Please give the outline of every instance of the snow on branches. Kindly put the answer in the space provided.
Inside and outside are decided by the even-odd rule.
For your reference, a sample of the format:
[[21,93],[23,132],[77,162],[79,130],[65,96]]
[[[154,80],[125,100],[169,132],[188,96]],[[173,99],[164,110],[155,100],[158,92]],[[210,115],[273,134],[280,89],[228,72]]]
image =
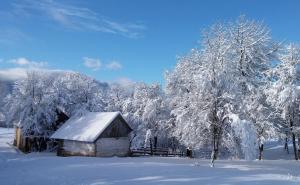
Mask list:
[[[252,160],[254,155],[250,155],[249,151],[256,151],[256,142],[253,138],[267,137],[266,133],[273,131],[269,121],[271,116],[271,112],[267,103],[264,91],[267,87],[268,81],[266,74],[272,65],[271,64],[276,57],[279,45],[271,39],[270,33],[265,25],[257,21],[247,20],[243,15],[234,22],[214,25],[203,32],[202,40],[200,49],[194,49],[186,56],[179,59],[178,63],[173,71],[166,74],[166,92],[171,104],[171,112],[175,117],[174,135],[183,143],[188,146],[195,148],[207,147],[211,149],[214,155],[213,158],[216,158],[221,148],[233,154],[238,154]],[[230,115],[235,115],[236,119],[231,119]]]

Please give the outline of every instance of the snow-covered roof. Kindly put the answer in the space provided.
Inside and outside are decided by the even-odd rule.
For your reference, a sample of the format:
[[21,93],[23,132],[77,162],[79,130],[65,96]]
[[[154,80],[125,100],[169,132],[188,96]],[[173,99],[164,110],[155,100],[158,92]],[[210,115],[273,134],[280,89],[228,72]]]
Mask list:
[[118,112],[89,112],[84,115],[80,117],[75,117],[71,118],[56,131],[51,137],[52,139],[56,139],[73,140],[75,141],[94,142],[100,135],[112,122],[120,113]]

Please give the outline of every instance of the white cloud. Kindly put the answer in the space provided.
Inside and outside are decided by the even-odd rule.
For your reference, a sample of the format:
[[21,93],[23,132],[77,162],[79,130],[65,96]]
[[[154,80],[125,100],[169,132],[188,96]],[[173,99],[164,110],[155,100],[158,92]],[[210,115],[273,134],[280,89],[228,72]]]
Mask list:
[[121,85],[121,86],[130,88],[135,87],[133,86],[137,83],[129,78],[125,77],[120,77],[122,78],[118,78],[112,82],[120,85]]
[[100,32],[104,32],[108,33],[121,35],[130,38],[137,38],[142,37],[142,33],[146,28],[143,24],[135,23],[122,23],[115,21],[111,20],[108,18],[95,12],[88,8],[72,5],[53,0],[44,1],[28,0],[26,1],[22,1],[13,4],[14,9],[13,11],[18,15],[20,14],[31,15],[31,17],[45,17],[68,28],[79,30],[86,30]]
[[8,62],[11,63],[23,66],[25,65],[29,65],[30,62],[25,58],[20,58],[16,59],[13,59]]
[[86,67],[91,69],[95,71],[100,69],[102,64],[101,63],[100,59],[96,59],[87,57],[85,57],[83,58],[84,62],[83,63],[85,67],[86,65]]
[[106,65],[107,68],[111,70],[117,70],[122,69],[122,65],[118,62],[117,61],[113,61]]
[[48,64],[47,62],[42,62],[32,61],[26,58],[22,57],[13,59],[7,60],[2,60],[2,63],[7,63],[15,65],[16,67],[11,68],[3,69],[0,70],[0,80],[4,80],[13,81],[25,78],[27,75],[27,71],[32,70],[38,70],[40,71],[45,70],[49,70],[45,68],[49,65]]
[[21,79],[26,78],[27,74],[27,69],[23,68],[9,68],[11,69],[6,69],[0,70],[0,80],[14,81],[17,80]]
[[19,57],[21,58],[12,59],[7,62],[13,64],[23,67],[34,68],[42,68],[47,66],[49,64],[46,62],[40,61],[42,62],[31,61],[23,57]]
[[29,71],[37,71],[42,72],[46,74],[51,74],[58,75],[62,73],[74,73],[74,71],[70,70],[52,69],[34,68],[9,68],[5,69],[1,69],[0,72],[0,81],[14,81],[26,78]]

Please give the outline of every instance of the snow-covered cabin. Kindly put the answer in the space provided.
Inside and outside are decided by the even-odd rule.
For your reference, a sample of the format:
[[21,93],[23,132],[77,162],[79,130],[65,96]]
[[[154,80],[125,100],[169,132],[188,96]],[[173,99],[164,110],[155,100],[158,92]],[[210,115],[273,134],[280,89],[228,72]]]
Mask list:
[[81,156],[125,156],[129,155],[130,149],[130,144],[129,135],[132,130],[131,128],[119,112],[89,112],[84,115],[80,117],[75,117],[71,118],[60,128],[50,137],[50,138],[58,140],[58,146],[57,155],[64,156],[74,156],[72,155]]

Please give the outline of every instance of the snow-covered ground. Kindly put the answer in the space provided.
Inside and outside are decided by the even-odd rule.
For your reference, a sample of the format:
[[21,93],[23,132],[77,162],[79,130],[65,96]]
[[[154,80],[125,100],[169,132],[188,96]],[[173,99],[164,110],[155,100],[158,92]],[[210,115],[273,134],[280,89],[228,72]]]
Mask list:
[[283,141],[282,143],[279,143],[275,141],[270,141],[266,143],[265,142],[265,147],[263,155],[264,155],[263,158],[267,160],[293,160],[294,158],[293,147],[291,143],[290,143],[288,147],[289,149],[289,153],[286,152],[288,151],[283,150],[284,145]]
[[191,184],[233,185],[243,184],[250,185],[257,184],[261,185],[270,184],[275,185],[300,184],[300,163],[292,160],[275,160],[253,161],[217,161],[215,168],[209,167],[209,161],[205,160],[178,158],[145,157],[125,158],[115,158],[73,157],[57,157],[53,154],[41,153],[43,154],[30,154],[26,155],[19,153],[8,144],[12,142],[13,134],[13,130],[0,128],[0,185],[93,185],[112,184],[127,185],[142,184],[184,184],[193,185]]

